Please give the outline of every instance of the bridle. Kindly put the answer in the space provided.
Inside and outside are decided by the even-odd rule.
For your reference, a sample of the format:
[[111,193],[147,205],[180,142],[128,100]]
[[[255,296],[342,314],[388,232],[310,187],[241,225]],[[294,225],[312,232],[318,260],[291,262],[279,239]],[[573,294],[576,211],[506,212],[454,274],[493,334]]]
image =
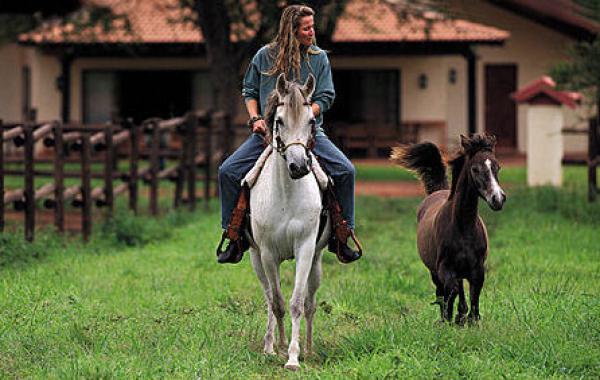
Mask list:
[[[286,144],[283,140],[279,134],[279,128],[278,121],[274,120],[273,125],[274,145],[272,142],[273,149],[279,153],[286,161],[287,159],[285,153],[289,147],[296,145],[300,145],[304,148],[309,159],[309,167],[312,163],[312,156],[309,152],[314,148],[316,141],[316,123],[312,122],[311,129],[311,136],[306,144],[300,141],[295,141]],[[276,105],[276,109],[281,106],[285,105],[285,102],[280,102]],[[308,100],[303,103],[304,106],[311,106],[311,104]]]

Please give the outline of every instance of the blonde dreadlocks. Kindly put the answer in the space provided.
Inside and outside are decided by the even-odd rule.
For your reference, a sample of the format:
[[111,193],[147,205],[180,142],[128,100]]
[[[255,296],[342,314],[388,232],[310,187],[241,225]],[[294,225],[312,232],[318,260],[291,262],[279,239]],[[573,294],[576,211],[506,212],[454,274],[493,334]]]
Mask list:
[[[300,68],[302,56],[301,45],[296,36],[300,25],[301,18],[308,16],[314,16],[315,12],[312,8],[302,5],[292,5],[285,8],[281,16],[279,28],[277,36],[268,45],[274,61],[273,67],[264,74],[271,75],[277,75],[283,72],[287,77],[291,69],[293,77],[287,80],[300,80]],[[319,54],[319,52],[308,47],[306,54]],[[313,36],[313,44],[316,44],[316,40]],[[309,58],[305,55],[305,59]]]

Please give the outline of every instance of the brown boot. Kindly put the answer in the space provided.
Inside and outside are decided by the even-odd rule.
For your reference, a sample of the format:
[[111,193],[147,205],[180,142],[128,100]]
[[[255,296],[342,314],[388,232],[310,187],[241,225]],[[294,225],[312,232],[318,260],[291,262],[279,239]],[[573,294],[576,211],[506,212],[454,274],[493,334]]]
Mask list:
[[[328,246],[329,251],[336,254],[339,261],[343,263],[350,263],[359,259],[362,255],[362,247],[355,235],[352,229],[349,228],[347,222],[342,215],[342,210],[336,198],[331,186],[329,186],[326,191],[327,203],[331,219],[332,227],[332,234]],[[347,245],[349,236],[353,240],[358,250],[355,250]]]
[[[238,263],[242,258],[244,253],[249,247],[249,243],[244,235],[243,230],[249,205],[249,190],[247,186],[244,186],[241,192],[236,205],[232,213],[229,225],[226,231],[224,231],[219,245],[216,250],[218,263]],[[221,250],[225,239],[229,239],[229,242],[225,250]]]

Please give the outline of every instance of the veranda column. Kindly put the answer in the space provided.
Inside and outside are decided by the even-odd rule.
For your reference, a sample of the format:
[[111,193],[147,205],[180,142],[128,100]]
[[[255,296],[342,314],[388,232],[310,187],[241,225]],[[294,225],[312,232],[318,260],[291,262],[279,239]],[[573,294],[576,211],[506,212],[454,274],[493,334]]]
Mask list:
[[580,97],[579,94],[555,90],[555,83],[550,77],[544,76],[513,94],[513,98],[519,103],[527,103],[529,107],[527,113],[527,186],[539,186],[543,185],[562,186],[562,172],[563,142],[562,129],[564,125],[563,104],[574,109]]

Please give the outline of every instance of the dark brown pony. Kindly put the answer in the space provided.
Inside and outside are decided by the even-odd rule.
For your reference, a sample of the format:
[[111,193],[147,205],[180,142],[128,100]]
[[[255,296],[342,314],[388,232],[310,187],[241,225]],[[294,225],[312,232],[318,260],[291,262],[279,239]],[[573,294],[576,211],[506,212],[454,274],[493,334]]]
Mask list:
[[451,321],[454,301],[458,294],[459,300],[456,323],[464,324],[468,310],[463,289],[463,278],[469,282],[471,310],[468,316],[469,323],[479,321],[479,297],[485,278],[484,262],[488,254],[488,238],[486,228],[478,213],[478,198],[484,199],[491,209],[497,211],[502,209],[506,197],[498,182],[498,175],[499,166],[494,153],[495,137],[491,136],[474,135],[470,138],[461,135],[462,150],[449,163],[452,169],[452,182],[449,189],[446,173],[446,165],[438,148],[433,144],[428,142],[407,146],[395,147],[392,152],[391,160],[403,167],[415,172],[423,182],[428,195],[421,204],[417,213],[417,245],[422,260],[431,273],[432,280],[436,287],[436,302],[440,307],[441,320]]

